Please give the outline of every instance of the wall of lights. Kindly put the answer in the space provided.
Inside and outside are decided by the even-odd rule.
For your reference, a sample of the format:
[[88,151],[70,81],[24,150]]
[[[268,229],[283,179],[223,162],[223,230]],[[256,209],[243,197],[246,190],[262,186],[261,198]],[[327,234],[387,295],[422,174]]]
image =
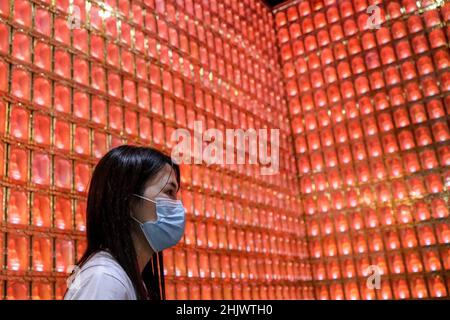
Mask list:
[[[0,251],[0,299],[61,299],[65,291],[67,274],[85,248],[85,204],[90,175],[96,162],[112,147],[125,143],[154,146],[169,153],[175,142],[169,138],[177,127],[194,131],[194,121],[202,121],[203,128],[280,129],[280,174],[260,175],[261,165],[183,165],[181,197],[187,210],[186,234],[180,244],[164,253],[168,299],[373,299],[434,298],[450,296],[450,225],[449,221],[450,151],[450,72],[449,35],[450,5],[440,1],[325,0],[293,1],[270,10],[260,0],[12,0],[0,2]],[[381,29],[368,29],[368,6],[377,4],[382,22]],[[380,290],[367,288],[366,280],[373,272],[370,266],[378,266],[381,276]]]
[[[288,105],[295,144],[296,160],[300,178],[300,190],[306,222],[308,247],[313,277],[314,294],[316,299],[391,299],[448,297],[450,286],[450,225],[449,221],[450,155],[449,115],[450,111],[450,56],[448,47],[450,35],[450,3],[443,1],[383,0],[314,0],[308,1],[292,1],[277,8],[274,12]],[[367,281],[376,271],[382,276],[379,290],[368,288]],[[372,28],[376,16],[380,18],[381,28]]]
[[168,299],[284,299],[312,297],[313,288],[302,281],[310,279],[303,219],[299,213],[300,204],[296,166],[278,56],[273,16],[270,10],[258,0],[235,1],[195,0],[160,1],[156,0],[13,0],[0,2],[0,200],[0,299],[61,299],[65,292],[67,274],[85,249],[85,212],[88,183],[94,165],[110,148],[125,143],[155,146],[169,153],[174,143],[169,137],[175,128],[187,128],[192,132],[194,120],[202,121],[204,128],[280,128],[280,174],[270,176],[260,175],[260,165],[185,165],[182,169],[182,198],[187,209],[186,234],[181,244],[165,253]]

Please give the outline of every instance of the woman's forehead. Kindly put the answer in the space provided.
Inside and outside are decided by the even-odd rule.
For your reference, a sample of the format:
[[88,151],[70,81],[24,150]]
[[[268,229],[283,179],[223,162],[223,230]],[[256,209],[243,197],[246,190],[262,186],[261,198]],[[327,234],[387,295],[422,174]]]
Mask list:
[[166,164],[155,176],[147,181],[146,185],[149,186],[160,186],[162,189],[166,184],[173,183],[178,186],[175,173],[172,167],[168,164]]

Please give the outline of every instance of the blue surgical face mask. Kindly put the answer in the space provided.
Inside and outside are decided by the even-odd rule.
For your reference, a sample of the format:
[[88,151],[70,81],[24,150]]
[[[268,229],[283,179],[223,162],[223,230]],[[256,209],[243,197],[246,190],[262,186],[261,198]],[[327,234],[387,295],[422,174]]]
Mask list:
[[135,221],[138,222],[149,244],[156,253],[176,245],[180,240],[183,235],[185,227],[185,210],[181,201],[167,198],[157,198],[154,200],[135,194],[133,195],[156,204],[156,213],[157,217],[156,221],[151,221],[141,222],[132,216]]

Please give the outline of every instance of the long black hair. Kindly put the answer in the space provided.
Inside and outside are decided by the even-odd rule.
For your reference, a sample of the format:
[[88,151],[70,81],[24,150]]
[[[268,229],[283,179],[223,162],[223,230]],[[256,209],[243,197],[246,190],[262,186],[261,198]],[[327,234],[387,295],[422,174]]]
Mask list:
[[132,194],[143,194],[145,183],[163,169],[166,164],[171,165],[175,173],[178,184],[180,187],[180,170],[178,165],[174,163],[170,157],[153,148],[127,145],[122,145],[111,150],[98,162],[94,170],[90,183],[87,202],[87,247],[85,252],[78,262],[80,268],[89,258],[92,254],[105,249],[113,256],[126,272],[134,286],[138,299],[149,299],[156,300],[165,299],[163,260],[162,252],[155,254],[145,267],[144,271],[140,274],[137,257],[131,234],[132,223],[131,212]]

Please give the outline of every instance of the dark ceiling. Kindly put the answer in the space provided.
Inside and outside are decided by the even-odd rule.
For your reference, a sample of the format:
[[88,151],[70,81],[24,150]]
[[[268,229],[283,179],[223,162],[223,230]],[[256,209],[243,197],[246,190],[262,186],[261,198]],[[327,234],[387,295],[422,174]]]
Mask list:
[[271,7],[273,7],[286,1],[287,0],[265,0],[266,3]]

